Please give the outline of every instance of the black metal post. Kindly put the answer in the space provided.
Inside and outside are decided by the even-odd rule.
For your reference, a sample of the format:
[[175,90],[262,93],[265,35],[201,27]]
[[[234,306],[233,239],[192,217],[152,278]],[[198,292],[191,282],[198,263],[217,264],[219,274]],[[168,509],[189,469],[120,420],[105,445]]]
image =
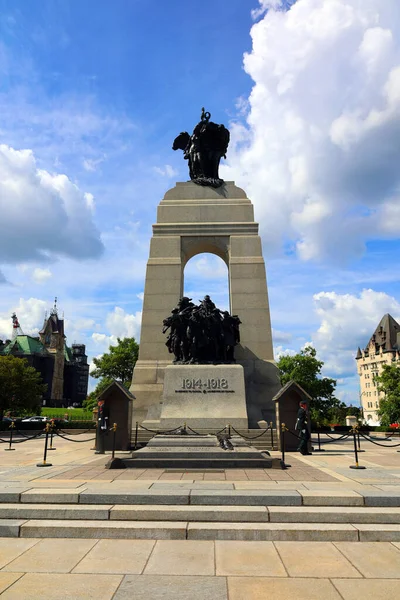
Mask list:
[[112,453],[112,459],[114,459],[115,455],[116,439],[116,435],[117,425],[115,422],[113,425],[112,431],[113,429],[113,436]]
[[282,456],[281,461],[282,469],[287,469],[285,468],[292,466],[285,463],[285,431],[287,431],[287,429],[284,422],[281,425],[281,452]]
[[56,450],[55,446],[54,448],[53,445],[53,435],[55,424],[53,418],[51,421],[51,430],[50,441],[50,445],[48,449],[48,451],[52,450]]
[[136,422],[135,433],[134,450],[138,449],[137,448],[138,436],[138,422]]
[[357,429],[357,439],[358,453],[363,452],[365,452],[365,450],[361,449],[360,438],[360,433],[358,427]]
[[367,468],[364,466],[360,466],[358,460],[357,442],[356,437],[357,432],[357,428],[353,427],[352,433],[353,433],[354,448],[355,458],[355,465],[350,465],[350,467],[348,468],[355,469],[363,469]]
[[271,447],[273,451],[274,448],[274,440],[273,427],[273,423],[271,420],[270,424],[271,434]]
[[6,448],[5,451],[14,451],[15,449],[16,448],[12,448],[13,434],[13,429],[15,428],[15,424],[14,421],[12,421],[9,427],[10,429],[10,433],[9,448]]
[[321,448],[320,435],[320,431],[318,430],[317,434],[318,444],[318,448],[314,448],[313,450],[314,452],[318,452],[325,451],[325,449],[323,448]]
[[228,427],[228,436],[231,437],[231,425],[229,422]]
[[52,466],[52,464],[46,462],[48,446],[48,441],[50,424],[46,422],[45,433],[45,442],[44,451],[43,462],[36,465],[38,467],[48,467]]

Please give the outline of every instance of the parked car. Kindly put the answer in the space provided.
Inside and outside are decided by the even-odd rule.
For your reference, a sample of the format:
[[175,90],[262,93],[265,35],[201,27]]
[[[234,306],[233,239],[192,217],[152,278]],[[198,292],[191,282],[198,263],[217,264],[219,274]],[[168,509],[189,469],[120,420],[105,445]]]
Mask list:
[[22,422],[39,422],[44,423],[48,420],[47,417],[43,416],[32,416],[30,417],[29,417],[22,419]]

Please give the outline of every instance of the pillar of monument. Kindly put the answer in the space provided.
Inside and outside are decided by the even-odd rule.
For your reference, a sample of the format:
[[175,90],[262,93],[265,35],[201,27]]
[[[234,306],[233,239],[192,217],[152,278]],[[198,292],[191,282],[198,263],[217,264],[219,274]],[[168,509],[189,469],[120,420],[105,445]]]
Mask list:
[[154,225],[146,274],[139,356],[134,370],[131,391],[136,397],[133,408],[133,422],[138,421],[156,425],[159,418],[163,391],[163,379],[166,366],[172,363],[173,359],[165,344],[167,338],[162,332],[163,319],[167,318],[183,293],[183,274],[186,263],[194,256],[201,253],[214,253],[224,260],[228,268],[229,280],[230,312],[239,316],[242,322],[240,327],[241,343],[235,349],[236,362],[244,367],[247,411],[250,427],[256,427],[259,420],[275,421],[275,411],[272,399],[280,388],[278,371],[274,361],[265,267],[257,224],[254,220],[253,206],[243,190],[228,182],[219,188],[203,187],[190,182],[180,183],[166,193],[158,207],[157,221]]

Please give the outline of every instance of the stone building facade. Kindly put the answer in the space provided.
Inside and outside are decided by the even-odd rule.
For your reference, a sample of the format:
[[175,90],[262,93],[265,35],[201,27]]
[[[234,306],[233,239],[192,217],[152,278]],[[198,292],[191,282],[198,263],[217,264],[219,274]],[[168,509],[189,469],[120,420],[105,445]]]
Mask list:
[[360,399],[362,404],[364,417],[365,421],[370,425],[379,425],[379,418],[377,413],[380,402],[383,396],[378,390],[374,378],[381,373],[385,364],[396,364],[400,367],[400,324],[389,314],[385,314],[378,325],[364,350],[358,349],[356,357],[358,374],[360,379]]
[[38,336],[32,336],[21,333],[0,345],[0,355],[10,355],[27,359],[28,363],[40,372],[44,383],[48,385],[44,396],[42,405],[54,407],[81,406],[87,396],[89,368],[84,344],[73,344],[71,348],[67,346],[64,331],[64,320],[58,316],[56,305],[49,315],[45,317],[43,326]]

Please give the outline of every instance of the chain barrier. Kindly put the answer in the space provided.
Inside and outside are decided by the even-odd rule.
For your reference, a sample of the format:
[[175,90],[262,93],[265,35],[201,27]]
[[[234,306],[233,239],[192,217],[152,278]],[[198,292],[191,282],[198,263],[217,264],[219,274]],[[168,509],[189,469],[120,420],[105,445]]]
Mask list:
[[67,432],[62,429],[56,429],[65,435],[77,436],[89,433],[95,431],[95,428],[90,428],[78,433],[73,433]]
[[[15,438],[13,438],[12,443],[14,444],[23,443],[23,442],[35,439],[43,435],[44,431],[41,431],[41,432],[30,437],[25,436],[26,439],[20,440],[15,440]],[[0,442],[3,443],[9,443],[9,438],[8,440],[4,440],[0,438]]]
[[204,435],[196,431],[189,426],[187,424],[186,429],[187,429],[194,433],[196,435],[200,435],[198,436]]
[[149,432],[157,435],[160,434],[166,434],[175,432],[179,429],[183,428],[183,426],[179,426],[175,428],[170,430],[162,431],[153,430],[149,429],[142,425],[139,425],[139,428]]
[[249,440],[253,440],[259,438],[264,435],[265,435],[268,430],[269,430],[269,425],[265,430],[264,429],[262,433],[255,436],[250,437],[240,433],[231,425],[232,430],[238,435],[243,438]]
[[400,443],[391,445],[392,446],[385,445],[387,444],[378,443],[374,441],[370,438],[366,436],[361,432],[360,433],[360,434],[363,438],[372,443],[375,445],[376,445],[387,448],[395,448],[400,446]]
[[[332,443],[346,439],[351,436],[350,435],[351,432],[349,433],[344,434],[338,438],[331,438],[331,441],[321,442],[319,443],[322,445]],[[301,439],[299,435],[289,429],[285,429],[298,439]],[[311,437],[309,441],[313,444],[318,444],[318,440],[313,440]]]
[[61,434],[57,431],[56,430],[55,434],[63,439],[65,439],[68,441],[70,441],[76,443],[83,443],[95,440],[96,438],[97,437],[87,439],[85,440],[77,440],[71,439]]

